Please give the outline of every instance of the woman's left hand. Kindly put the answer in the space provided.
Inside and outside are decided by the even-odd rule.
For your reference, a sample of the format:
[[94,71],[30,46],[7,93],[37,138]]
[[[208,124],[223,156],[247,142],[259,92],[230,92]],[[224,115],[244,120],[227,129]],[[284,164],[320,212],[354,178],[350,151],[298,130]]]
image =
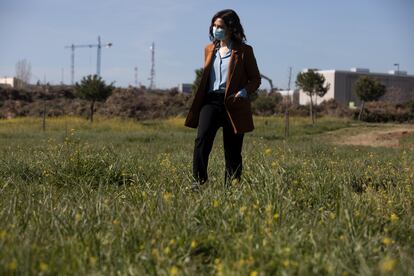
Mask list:
[[239,92],[237,92],[235,96],[236,98],[239,97],[247,98],[248,94],[247,96],[247,91],[244,89],[240,90]]

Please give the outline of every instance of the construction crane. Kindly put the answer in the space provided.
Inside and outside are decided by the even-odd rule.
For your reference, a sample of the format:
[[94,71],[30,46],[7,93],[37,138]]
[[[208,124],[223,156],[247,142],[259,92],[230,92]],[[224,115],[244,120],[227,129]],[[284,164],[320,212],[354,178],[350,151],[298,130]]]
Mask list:
[[261,73],[261,77],[269,82],[270,86],[270,92],[273,92],[274,89],[272,80],[271,79],[267,77],[262,74]]
[[102,45],[101,42],[100,36],[98,36],[98,44],[94,44],[76,45],[72,44],[64,47],[67,49],[71,49],[71,82],[72,86],[74,83],[74,79],[75,71],[74,66],[75,68],[75,49],[78,48],[90,48],[97,47],[97,66],[96,73],[99,77],[100,76],[101,66],[101,51],[102,47],[106,47],[108,48],[112,47],[113,43],[109,43]]

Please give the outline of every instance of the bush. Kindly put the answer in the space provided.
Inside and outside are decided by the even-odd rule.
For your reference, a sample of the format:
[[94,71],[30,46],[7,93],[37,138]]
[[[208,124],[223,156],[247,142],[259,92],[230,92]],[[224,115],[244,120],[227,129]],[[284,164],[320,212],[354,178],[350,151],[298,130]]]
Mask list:
[[[379,101],[374,102],[368,102],[365,107],[364,115],[362,117],[364,121],[369,122],[410,122],[414,121],[414,114],[413,110],[410,106],[410,103],[407,103],[407,105],[397,105],[387,102]],[[356,120],[359,114],[359,110],[355,110],[353,115]]]
[[282,106],[282,99],[283,99],[280,93],[271,93],[267,94],[263,93],[259,93],[257,97],[252,103],[252,110],[255,115],[262,115],[266,116],[273,115],[279,113],[281,113],[283,109]]
[[323,101],[318,107],[319,111],[322,115],[324,115],[339,117],[352,117],[354,111],[345,106],[339,103],[333,99],[331,99],[327,101]]

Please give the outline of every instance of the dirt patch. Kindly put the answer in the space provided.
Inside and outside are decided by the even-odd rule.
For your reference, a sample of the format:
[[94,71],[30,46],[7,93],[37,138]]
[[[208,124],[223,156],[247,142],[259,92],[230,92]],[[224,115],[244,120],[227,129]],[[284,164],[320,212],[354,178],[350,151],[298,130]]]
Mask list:
[[[386,126],[387,129],[373,130],[365,130],[361,133],[348,135],[350,136],[344,135],[334,141],[335,144],[350,145],[357,145],[377,147],[392,147],[396,148],[401,146],[400,142],[403,137],[410,136],[414,136],[414,125],[408,125],[402,126]],[[414,145],[406,145],[409,147],[414,147]]]

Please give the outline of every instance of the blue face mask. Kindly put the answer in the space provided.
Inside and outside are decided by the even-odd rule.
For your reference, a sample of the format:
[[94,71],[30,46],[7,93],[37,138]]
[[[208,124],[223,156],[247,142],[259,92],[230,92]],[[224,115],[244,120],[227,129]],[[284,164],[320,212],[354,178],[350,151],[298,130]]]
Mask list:
[[213,27],[213,37],[218,40],[224,40],[226,35],[225,30],[221,28]]

